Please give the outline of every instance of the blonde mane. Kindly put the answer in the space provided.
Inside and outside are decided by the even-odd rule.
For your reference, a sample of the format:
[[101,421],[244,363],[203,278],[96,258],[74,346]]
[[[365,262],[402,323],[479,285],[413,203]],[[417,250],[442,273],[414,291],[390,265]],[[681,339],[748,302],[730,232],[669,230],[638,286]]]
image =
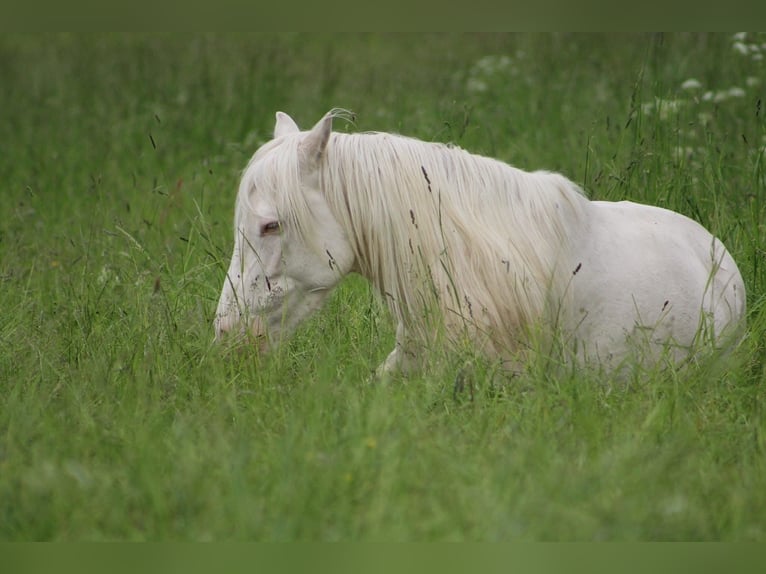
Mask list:
[[[357,270],[377,287],[397,320],[431,338],[437,324],[445,324],[451,334],[465,333],[475,342],[483,333],[491,348],[503,354],[526,338],[528,326],[547,318],[555,320],[573,271],[569,253],[573,230],[580,229],[586,200],[578,187],[561,175],[545,172],[526,173],[494,159],[473,155],[459,148],[386,133],[332,134],[320,164],[317,185],[351,242],[356,258]],[[279,190],[280,217],[287,217],[307,242],[317,243],[321,223],[312,218],[300,187],[299,137],[285,137],[279,145],[288,148],[270,156],[282,164],[266,171],[283,180],[268,182]]]

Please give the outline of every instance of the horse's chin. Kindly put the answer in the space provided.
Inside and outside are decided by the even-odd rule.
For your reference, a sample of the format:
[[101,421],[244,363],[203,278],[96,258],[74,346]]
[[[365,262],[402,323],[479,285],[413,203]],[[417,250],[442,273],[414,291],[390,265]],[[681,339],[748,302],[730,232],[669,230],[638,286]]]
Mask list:
[[216,342],[220,344],[226,353],[230,353],[237,356],[250,354],[254,351],[256,355],[265,355],[273,352],[278,345],[270,341],[266,335],[254,336],[244,329],[238,333],[228,333],[221,337],[216,339]]
[[249,325],[243,329],[244,346],[248,348],[253,349],[259,354],[267,354],[275,351],[279,344],[283,329],[275,325],[268,327],[269,322],[267,318],[258,317],[250,321]]
[[227,329],[217,329],[215,339],[216,343],[223,345],[227,350],[235,352],[239,354],[254,349],[257,353],[262,354],[274,351],[276,347],[276,343],[270,340],[271,333],[267,333],[265,322],[259,319],[255,319],[246,324],[242,322],[237,326],[233,326],[229,325]]

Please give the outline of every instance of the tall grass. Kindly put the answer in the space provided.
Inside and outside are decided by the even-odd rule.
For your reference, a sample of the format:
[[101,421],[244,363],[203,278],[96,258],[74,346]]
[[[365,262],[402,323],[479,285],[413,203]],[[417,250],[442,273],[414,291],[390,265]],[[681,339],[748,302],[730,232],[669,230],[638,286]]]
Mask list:
[[[766,537],[765,300],[763,60],[766,37],[721,35],[289,35],[173,36],[59,35],[0,38],[0,176],[0,537],[7,540],[202,539],[291,540],[550,540],[685,539],[762,540]],[[630,199],[670,207],[696,219],[724,240],[740,266],[748,288],[749,326],[746,339],[728,355],[705,357],[681,371],[662,370],[619,387],[582,372],[562,372],[538,360],[510,383],[481,361],[466,376],[462,357],[441,357],[419,376],[385,385],[371,384],[371,372],[393,347],[392,321],[366,283],[354,276],[342,284],[327,306],[274,355],[230,354],[212,344],[212,317],[231,250],[233,203],[239,173],[258,145],[270,138],[275,110],[283,109],[307,127],[334,105],[355,110],[358,130],[396,131],[428,140],[449,141],[527,169],[559,169],[598,199]]]

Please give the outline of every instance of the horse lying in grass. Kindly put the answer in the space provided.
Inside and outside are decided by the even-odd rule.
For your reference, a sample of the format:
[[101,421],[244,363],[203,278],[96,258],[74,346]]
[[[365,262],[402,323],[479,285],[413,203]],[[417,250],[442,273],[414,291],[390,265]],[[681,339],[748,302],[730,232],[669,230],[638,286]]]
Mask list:
[[374,285],[397,320],[396,345],[378,371],[410,371],[419,365],[423,351],[442,333],[450,343],[469,340],[479,351],[515,365],[542,332],[565,342],[570,358],[580,363],[594,362],[611,371],[640,352],[642,361],[654,361],[669,354],[672,360],[682,360],[703,338],[716,344],[744,325],[745,287],[736,263],[720,241],[692,219],[666,209],[627,202],[589,201],[575,183],[556,173],[522,171],[496,160],[471,154],[459,148],[386,133],[341,134],[332,132],[333,118],[344,114],[334,109],[308,131],[301,131],[288,115],[277,111],[274,139],[259,148],[244,171],[236,200],[234,250],[214,320],[217,339],[232,331],[250,336],[262,350],[273,346],[324,303],[332,289],[350,272],[360,273]]

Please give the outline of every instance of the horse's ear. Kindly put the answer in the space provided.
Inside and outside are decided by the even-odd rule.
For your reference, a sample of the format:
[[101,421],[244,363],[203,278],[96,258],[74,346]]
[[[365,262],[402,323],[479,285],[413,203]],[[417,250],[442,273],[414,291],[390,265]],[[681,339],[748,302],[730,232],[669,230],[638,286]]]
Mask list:
[[332,130],[332,124],[333,116],[328,113],[307,133],[301,144],[301,148],[305,154],[306,158],[313,162],[319,161],[324,153]]
[[298,126],[292,118],[287,114],[278,110],[276,113],[276,122],[274,130],[274,138],[277,138],[286,135],[299,132],[300,131]]

